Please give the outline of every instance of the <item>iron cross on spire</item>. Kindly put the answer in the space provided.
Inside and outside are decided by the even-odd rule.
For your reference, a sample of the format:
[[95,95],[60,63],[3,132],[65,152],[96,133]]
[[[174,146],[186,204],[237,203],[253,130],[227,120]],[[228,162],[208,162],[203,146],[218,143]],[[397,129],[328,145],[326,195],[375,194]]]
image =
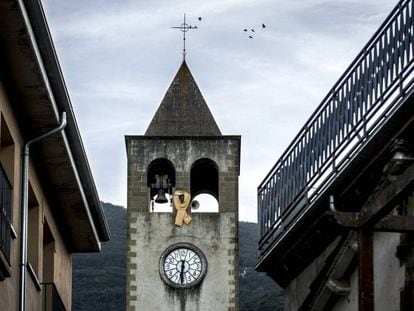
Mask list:
[[183,34],[183,58],[185,61],[186,51],[186,32],[193,29],[198,29],[198,27],[196,26],[188,25],[186,22],[186,14],[184,14],[184,19],[183,23],[179,26],[170,27],[172,28],[181,30]]

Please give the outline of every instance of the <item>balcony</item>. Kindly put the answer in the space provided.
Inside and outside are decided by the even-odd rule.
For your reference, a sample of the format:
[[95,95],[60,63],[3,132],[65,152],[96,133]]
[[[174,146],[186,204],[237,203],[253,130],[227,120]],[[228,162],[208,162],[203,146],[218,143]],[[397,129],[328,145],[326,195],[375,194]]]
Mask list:
[[359,174],[361,167],[368,167],[377,154],[393,139],[400,128],[413,115],[414,73],[414,0],[402,0],[393,10],[367,44],[329,92],[298,134],[258,187],[258,215],[260,228],[259,257],[256,269],[266,272],[272,258],[283,256],[284,246],[297,242],[300,234],[306,234],[313,224],[318,223],[318,236],[333,239],[335,235],[327,237],[334,226],[326,215],[328,207],[328,196],[344,188],[344,184]]
[[43,303],[43,310],[46,311],[66,311],[66,309],[54,283],[42,283]]

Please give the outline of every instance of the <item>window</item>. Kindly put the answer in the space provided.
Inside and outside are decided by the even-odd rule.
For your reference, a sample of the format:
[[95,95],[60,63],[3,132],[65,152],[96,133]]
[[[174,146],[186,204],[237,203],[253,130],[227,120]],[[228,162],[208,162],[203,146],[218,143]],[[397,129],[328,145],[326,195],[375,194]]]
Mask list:
[[28,205],[28,226],[27,257],[28,261],[32,267],[37,277],[39,276],[40,254],[40,250],[42,246],[42,242],[40,238],[41,225],[40,210],[39,204],[30,182],[29,182]]
[[10,262],[10,256],[11,234],[11,186],[2,165],[0,165],[0,249],[6,259],[9,264]]
[[55,244],[55,240],[46,219],[44,219],[43,228],[43,260],[42,267],[43,265],[42,283],[54,283],[54,264]]
[[12,228],[12,187],[14,180],[14,165],[15,145],[3,114],[1,114],[0,123],[0,256],[0,280],[10,276],[11,256],[11,239],[15,238],[14,231]]
[[[196,208],[192,208],[192,212],[219,212],[219,190],[218,167],[215,162],[209,159],[204,158],[196,161],[193,165],[191,169],[191,191],[192,199],[198,201],[200,207]],[[192,203],[192,207],[194,206]]]
[[172,162],[164,158],[160,158],[153,161],[148,165],[147,181],[148,193],[149,191],[150,212],[172,212],[171,194],[175,185],[175,170],[174,166]]

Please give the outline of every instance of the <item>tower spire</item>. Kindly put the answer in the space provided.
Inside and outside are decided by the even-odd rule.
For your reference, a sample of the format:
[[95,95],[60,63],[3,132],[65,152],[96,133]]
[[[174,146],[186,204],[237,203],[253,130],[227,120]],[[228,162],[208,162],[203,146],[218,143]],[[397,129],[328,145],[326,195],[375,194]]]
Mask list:
[[220,136],[222,135],[216,122],[206,103],[200,90],[185,61],[184,60],[160,104],[156,112],[145,133],[148,136]]
[[186,32],[193,29],[198,29],[198,27],[196,26],[188,25],[186,22],[186,15],[184,12],[184,16],[183,23],[179,26],[170,27],[172,28],[181,30],[183,34],[183,60],[185,60],[186,52]]

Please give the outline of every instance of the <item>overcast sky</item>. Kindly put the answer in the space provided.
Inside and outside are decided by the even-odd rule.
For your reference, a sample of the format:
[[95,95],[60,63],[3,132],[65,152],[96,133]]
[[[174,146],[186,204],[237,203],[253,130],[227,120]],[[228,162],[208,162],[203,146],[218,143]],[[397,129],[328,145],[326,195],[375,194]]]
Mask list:
[[166,0],[43,0],[47,18],[101,200],[126,207],[126,156],[124,135],[143,135],[182,61],[182,33],[171,26],[180,26],[185,12],[188,24],[200,27],[187,35],[187,62],[207,103],[224,135],[242,135],[242,145],[239,207],[241,220],[257,221],[256,190],[258,185],[292,140],[314,110],[396,4],[397,0],[215,0],[210,1]]

